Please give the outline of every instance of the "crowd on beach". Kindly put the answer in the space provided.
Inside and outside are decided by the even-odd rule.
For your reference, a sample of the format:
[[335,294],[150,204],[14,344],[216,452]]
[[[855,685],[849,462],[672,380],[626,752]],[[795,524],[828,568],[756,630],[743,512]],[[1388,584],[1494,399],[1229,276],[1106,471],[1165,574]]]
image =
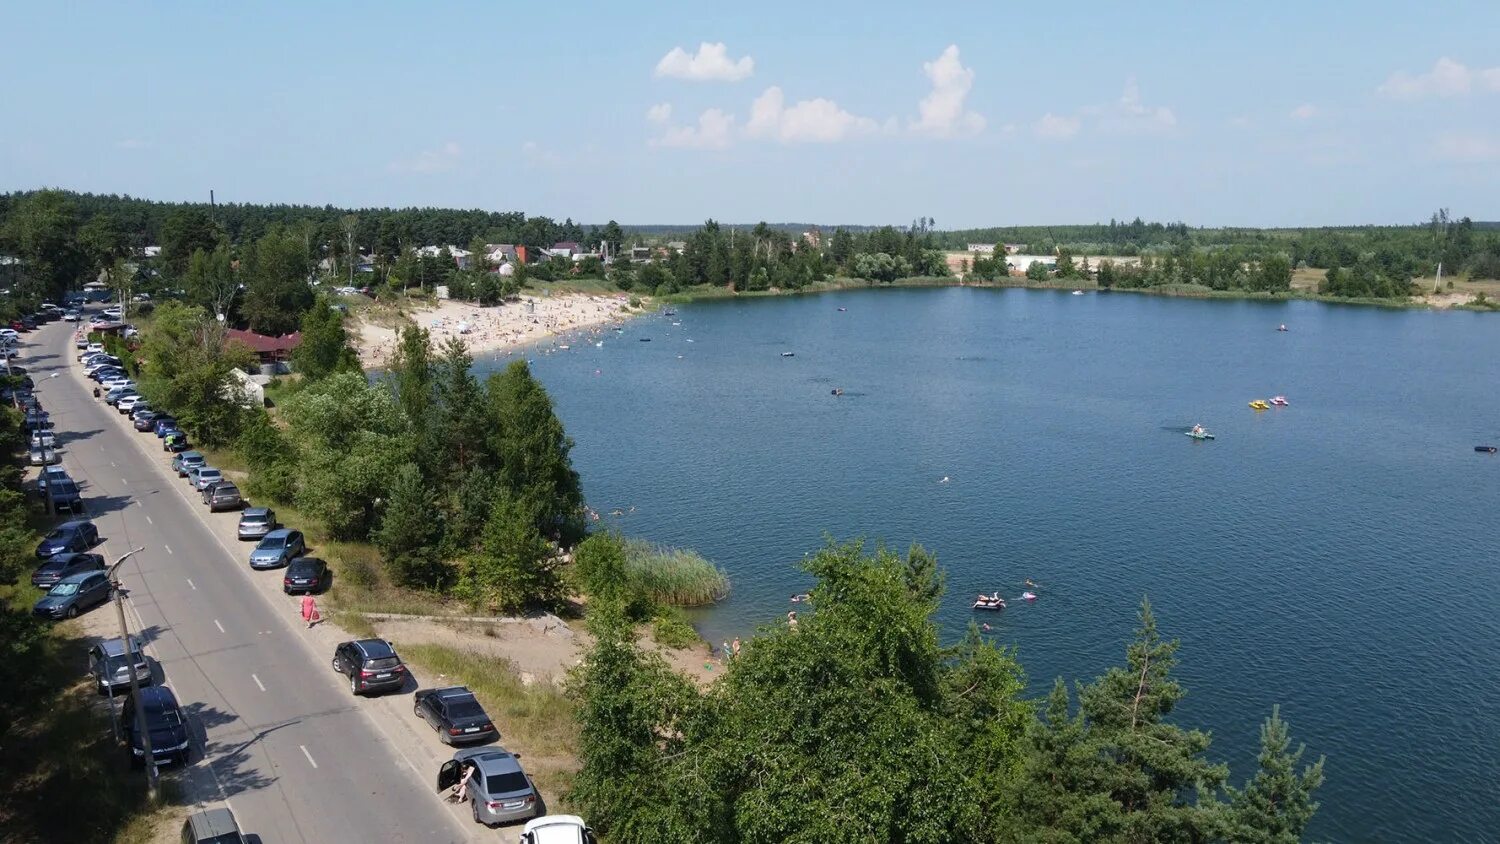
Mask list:
[[[443,301],[433,309],[420,312],[413,317],[416,324],[430,333],[434,346],[441,346],[451,337],[461,337],[473,355],[504,351],[553,337],[575,333],[597,334],[605,327],[627,316],[628,296],[622,295],[563,294],[543,297],[528,296],[493,307],[480,307],[469,302]],[[366,366],[375,366],[385,362],[393,354],[399,339],[396,329],[365,322],[358,326],[360,354]]]

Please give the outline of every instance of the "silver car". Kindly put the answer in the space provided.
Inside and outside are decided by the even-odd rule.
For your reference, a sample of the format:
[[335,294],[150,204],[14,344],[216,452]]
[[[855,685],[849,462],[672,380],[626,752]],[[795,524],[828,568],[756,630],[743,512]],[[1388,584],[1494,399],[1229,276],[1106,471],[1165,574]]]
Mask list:
[[194,489],[200,492],[211,485],[224,480],[221,470],[211,467],[203,466],[190,473],[190,481]]
[[535,818],[543,813],[542,802],[533,784],[519,764],[519,757],[499,747],[460,749],[440,770],[438,778],[438,792],[460,784],[472,768],[464,789],[475,822],[491,827],[504,823]]
[[[101,694],[113,694],[124,688],[128,688],[131,682],[130,659],[127,655],[124,640],[118,637],[98,643],[90,650],[88,658],[89,671]],[[132,648],[135,664],[135,680],[142,685],[150,685],[153,681],[150,664],[142,652],[143,642],[139,637],[132,637]]]
[[272,509],[264,507],[250,507],[243,511],[239,521],[237,535],[240,540],[257,540],[262,538],[277,526],[276,514]]

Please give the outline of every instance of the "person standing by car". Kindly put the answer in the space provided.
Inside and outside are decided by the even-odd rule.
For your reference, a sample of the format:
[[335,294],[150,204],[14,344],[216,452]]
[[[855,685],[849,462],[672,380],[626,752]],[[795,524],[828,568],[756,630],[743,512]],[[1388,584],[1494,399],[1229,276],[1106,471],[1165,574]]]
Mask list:
[[301,613],[302,617],[307,623],[308,628],[322,620],[315,601],[311,594],[304,594],[301,603]]

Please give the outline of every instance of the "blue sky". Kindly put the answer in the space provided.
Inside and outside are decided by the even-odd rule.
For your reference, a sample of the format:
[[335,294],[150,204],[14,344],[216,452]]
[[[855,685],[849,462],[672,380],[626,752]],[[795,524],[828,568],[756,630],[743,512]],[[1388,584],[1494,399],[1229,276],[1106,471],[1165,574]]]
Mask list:
[[1478,219],[1500,219],[1500,3],[1257,3],[1049,4],[967,3],[465,3],[63,3],[2,1],[0,190],[49,186],[168,199],[206,199],[210,188],[224,201],[481,207],[597,222],[798,221],[899,224],[930,215],[941,227],[1082,222],[1137,217],[1213,225],[1293,225],[1410,222],[1444,206]]

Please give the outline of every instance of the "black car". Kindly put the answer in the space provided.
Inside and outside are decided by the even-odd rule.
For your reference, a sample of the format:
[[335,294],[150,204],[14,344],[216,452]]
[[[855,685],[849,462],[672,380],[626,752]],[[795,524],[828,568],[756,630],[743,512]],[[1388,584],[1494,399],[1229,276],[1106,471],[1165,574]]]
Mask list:
[[329,575],[326,563],[317,557],[295,557],[289,564],[283,577],[283,589],[286,594],[305,593],[317,593],[325,590]]
[[63,523],[48,533],[36,549],[36,556],[41,559],[46,559],[61,553],[72,552],[85,552],[98,543],[99,539],[97,527],[91,521],[77,520]]
[[144,764],[144,743],[139,731],[135,712],[138,707],[143,710],[146,729],[150,736],[152,755],[158,762],[174,760],[186,765],[189,755],[189,741],[186,718],[171,689],[165,686],[151,686],[139,690],[138,694],[126,697],[121,716],[121,721],[133,765],[139,766]]
[[487,740],[498,737],[493,723],[471,691],[461,685],[443,688],[418,690],[415,695],[414,713],[429,723],[438,733],[441,741],[451,745],[461,743]]
[[393,646],[387,641],[380,639],[365,639],[341,643],[336,649],[332,662],[334,670],[349,677],[351,694],[360,695],[375,691],[400,689],[406,682],[407,672]]
[[153,431],[156,419],[165,416],[165,414],[157,411],[148,411],[142,413],[138,411],[132,414],[133,422],[133,426],[136,431],[143,432]]
[[44,495],[50,492],[51,499],[54,512],[65,510],[71,513],[78,513],[82,508],[82,495],[75,481],[67,478],[51,481],[43,491]]
[[89,553],[62,553],[54,556],[47,560],[34,571],[31,577],[31,585],[48,590],[62,579],[73,575],[94,571],[104,571],[106,567],[105,559],[100,555]]

